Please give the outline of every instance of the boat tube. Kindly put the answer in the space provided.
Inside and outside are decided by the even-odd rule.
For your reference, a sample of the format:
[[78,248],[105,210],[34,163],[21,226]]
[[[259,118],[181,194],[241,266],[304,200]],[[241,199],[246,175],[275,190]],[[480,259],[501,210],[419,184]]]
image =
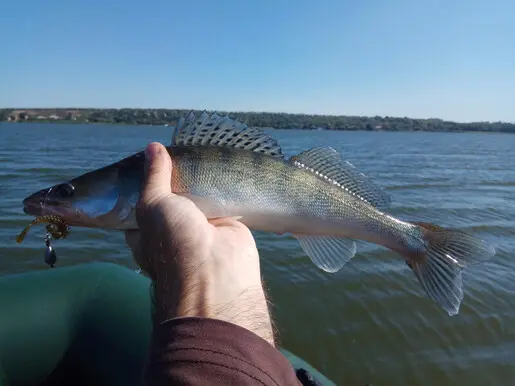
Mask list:
[[[101,262],[37,271],[0,277],[0,386],[59,385],[127,386],[140,384],[142,371],[147,357],[147,349],[150,341],[151,325],[150,280],[128,268],[116,264]],[[280,349],[296,370],[297,376],[303,385],[336,385],[310,365],[285,349]]]

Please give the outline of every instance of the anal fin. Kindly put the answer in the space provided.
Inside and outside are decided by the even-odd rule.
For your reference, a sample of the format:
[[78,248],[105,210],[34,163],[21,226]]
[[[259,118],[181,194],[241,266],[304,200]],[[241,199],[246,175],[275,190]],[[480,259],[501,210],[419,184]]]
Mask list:
[[340,270],[356,253],[356,245],[353,239],[339,238],[327,236],[316,236],[310,235],[294,234],[304,251],[318,268],[327,272],[334,273]]

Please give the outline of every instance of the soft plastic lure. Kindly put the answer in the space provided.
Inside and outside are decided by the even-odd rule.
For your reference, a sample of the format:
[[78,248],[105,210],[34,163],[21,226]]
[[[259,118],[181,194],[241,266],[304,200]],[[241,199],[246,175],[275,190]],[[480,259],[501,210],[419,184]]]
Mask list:
[[46,227],[47,233],[49,233],[54,239],[58,239],[67,237],[69,233],[69,228],[67,224],[60,217],[52,215],[38,217],[26,226],[20,234],[16,238],[16,240],[19,244],[23,241],[26,235],[33,225],[36,225],[42,223],[47,223]]

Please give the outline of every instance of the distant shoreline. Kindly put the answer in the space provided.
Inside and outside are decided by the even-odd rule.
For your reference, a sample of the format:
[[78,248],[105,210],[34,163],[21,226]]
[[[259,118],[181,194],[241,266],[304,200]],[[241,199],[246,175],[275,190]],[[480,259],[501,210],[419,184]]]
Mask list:
[[[276,129],[289,130],[293,129],[306,130],[389,132],[484,132],[515,133],[515,123],[495,122],[475,122],[463,123],[434,119],[417,119],[405,117],[388,117],[339,116],[256,112],[220,112],[220,116],[227,114],[232,118],[244,122],[250,126],[268,129]],[[68,108],[50,109],[29,108],[25,109],[0,109],[0,122],[47,123],[72,124],[97,124],[175,126],[178,119],[191,111],[197,114],[203,112],[198,110],[174,109],[82,109]]]
[[[295,127],[287,128],[261,127],[257,126],[252,126],[252,127],[263,130],[279,130],[286,131],[290,130],[313,131],[354,132],[366,133],[377,132],[402,133],[450,133],[448,134],[455,133],[462,134],[469,133],[492,134],[515,134],[515,131],[472,130],[394,130],[378,129],[374,130],[358,129],[325,129],[293,128]],[[55,121],[46,120],[40,121],[29,121],[19,122],[0,121],[0,125],[3,124],[16,125],[25,124],[29,125],[36,124],[53,124],[62,125],[66,124],[75,125],[88,125],[92,126],[99,125],[122,126],[133,126],[166,127],[166,125],[156,124],[121,123],[99,122],[68,121],[64,120]],[[171,130],[174,125],[168,125]]]

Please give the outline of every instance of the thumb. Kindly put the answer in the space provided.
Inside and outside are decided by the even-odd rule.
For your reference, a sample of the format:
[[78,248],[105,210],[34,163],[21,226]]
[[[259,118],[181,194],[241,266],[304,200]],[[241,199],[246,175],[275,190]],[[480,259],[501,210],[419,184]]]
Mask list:
[[168,196],[172,193],[171,186],[172,162],[167,150],[161,143],[150,143],[145,150],[145,162],[144,179],[142,189],[140,196],[140,203],[143,208],[150,206],[157,201],[166,196]]

